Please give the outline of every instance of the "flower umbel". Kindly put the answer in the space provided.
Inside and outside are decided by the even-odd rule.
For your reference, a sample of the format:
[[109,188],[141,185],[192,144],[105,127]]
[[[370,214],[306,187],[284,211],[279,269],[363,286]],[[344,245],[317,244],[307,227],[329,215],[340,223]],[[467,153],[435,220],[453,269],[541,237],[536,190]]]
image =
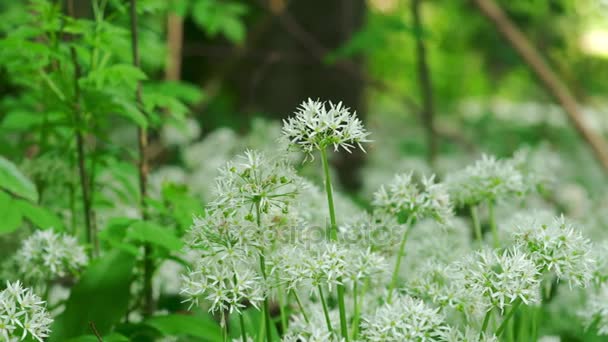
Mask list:
[[7,282],[6,289],[0,292],[0,337],[4,341],[11,341],[24,340],[29,336],[34,339],[41,342],[49,336],[52,320],[44,306],[45,302],[30,289],[23,287],[21,283],[18,281],[13,283]]
[[298,147],[304,152],[310,155],[316,150],[322,150],[332,145],[336,151],[341,147],[348,152],[357,147],[365,151],[361,143],[370,142],[367,138],[369,134],[365,129],[360,119],[356,118],[356,113],[351,113],[349,108],[343,106],[342,101],[337,104],[330,102],[328,109],[325,102],[315,101],[309,99],[300,105],[294,116],[283,121],[283,133],[289,140],[294,145]]
[[79,245],[76,239],[72,236],[56,233],[50,230],[37,231],[31,236],[25,240],[15,256],[18,263],[20,273],[29,281],[45,281],[50,280],[56,277],[62,277],[75,274],[85,266],[88,262],[88,258],[83,247]]

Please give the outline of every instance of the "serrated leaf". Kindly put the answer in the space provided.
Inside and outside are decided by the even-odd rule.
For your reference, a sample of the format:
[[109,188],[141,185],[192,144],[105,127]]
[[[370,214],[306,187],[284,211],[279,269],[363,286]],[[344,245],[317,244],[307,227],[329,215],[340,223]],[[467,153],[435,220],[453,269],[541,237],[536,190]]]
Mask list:
[[72,288],[70,296],[66,304],[65,311],[57,317],[52,327],[52,333],[49,341],[57,341],[62,342],[86,334],[90,333],[89,322],[93,322],[99,333],[103,335],[108,334],[114,325],[118,323],[127,312],[130,298],[130,289],[136,258],[127,252],[113,250],[93,262],[85,271],[77,284]]
[[208,315],[200,316],[189,315],[171,314],[171,315],[152,317],[143,323],[158,330],[165,335],[174,336],[188,336],[200,338],[203,341],[213,342],[218,341],[222,341],[222,333],[219,324]]
[[176,251],[182,248],[182,242],[174,233],[172,229],[164,227],[152,222],[146,221],[138,221],[131,226],[127,233],[127,237],[136,241],[148,243],[165,248],[170,251]]
[[35,202],[38,200],[38,193],[34,184],[25,176],[19,170],[16,165],[7,159],[0,156],[0,187],[18,196],[29,200]]

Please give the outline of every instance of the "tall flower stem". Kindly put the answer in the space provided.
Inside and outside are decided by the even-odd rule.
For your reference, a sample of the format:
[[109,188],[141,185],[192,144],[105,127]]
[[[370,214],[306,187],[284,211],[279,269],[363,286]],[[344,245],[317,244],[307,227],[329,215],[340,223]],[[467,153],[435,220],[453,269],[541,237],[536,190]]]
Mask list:
[[410,216],[407,221],[405,225],[405,230],[402,236],[398,252],[394,269],[392,275],[391,282],[389,286],[388,293],[387,302],[391,304],[393,293],[397,283],[402,260],[405,250],[405,246],[408,239],[409,234],[412,228],[413,216]]
[[496,332],[496,336],[500,338],[507,326],[508,321],[511,319],[521,304],[523,302],[519,299],[517,299],[512,305],[511,309],[507,314],[503,320],[503,321],[499,327]]
[[494,211],[494,205],[493,201],[489,200],[487,205],[488,205],[489,224],[492,232],[494,249],[495,248],[499,248],[500,246],[500,241],[497,228]]
[[[332,186],[326,147],[320,149],[325,179],[325,186],[327,197],[330,219],[329,236],[331,241],[337,241],[338,239],[336,218],[334,206]],[[337,286],[338,303],[340,319],[341,333],[342,337],[348,342],[348,331],[345,306],[344,295],[345,289],[340,276],[337,280],[339,283]]]
[[479,339],[481,340],[486,331],[490,321],[492,313],[492,310],[489,310],[486,314],[483,321],[482,326],[480,330],[480,334]]
[[239,318],[239,322],[241,333],[242,342],[247,342],[247,338],[243,313],[238,313]]
[[[265,295],[263,305],[263,317],[265,328],[265,332],[267,342],[272,342],[271,325],[270,315],[269,302],[267,297]],[[267,278],[264,253],[264,252],[260,251],[259,257],[260,269],[263,277],[266,282]],[[255,205],[256,211],[256,223],[258,228],[262,227],[261,226],[261,210],[260,206],[257,201]]]
[[476,205],[471,205],[470,207],[470,211],[471,219],[473,223],[473,226],[476,240],[481,244],[482,242],[482,234],[477,207]]
[[321,302],[325,319],[327,327],[329,331],[329,332],[333,334],[333,330],[330,317],[329,318],[329,313],[325,297],[324,296],[323,291],[321,285],[318,285],[318,289],[319,295]]
[[304,308],[300,299],[299,296],[295,290],[293,290],[292,293],[294,295],[294,299],[295,298],[301,313],[302,313],[302,317],[303,316],[306,323],[310,323],[310,321],[305,309]]
[[354,340],[356,340],[358,336],[358,328],[360,316],[360,308],[359,293],[358,295],[359,290],[357,284],[358,284],[356,280],[355,279],[353,286],[353,311],[354,311],[352,324],[351,328],[352,338]]
[[327,197],[329,213],[330,217],[330,225],[328,229],[327,235],[330,241],[337,241],[338,238],[337,233],[337,227],[335,211],[333,197],[333,191],[331,182],[331,178],[326,148],[321,148],[321,155],[324,173],[325,187]]
[[[285,309],[286,311],[286,306],[283,288],[279,284],[279,289],[277,297],[278,297],[281,322],[281,327],[283,332],[287,331],[287,319]],[[277,284],[278,282],[278,273],[277,275]]]

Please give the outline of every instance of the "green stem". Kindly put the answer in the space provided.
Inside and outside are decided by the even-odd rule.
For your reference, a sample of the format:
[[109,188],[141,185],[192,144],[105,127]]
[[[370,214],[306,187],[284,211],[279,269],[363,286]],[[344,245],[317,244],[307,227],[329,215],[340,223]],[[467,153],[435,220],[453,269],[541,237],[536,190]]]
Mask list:
[[517,299],[513,304],[510,311],[508,312],[503,321],[499,327],[496,332],[496,336],[499,337],[501,336],[507,326],[508,321],[511,319],[521,304],[523,302],[519,299]]
[[482,242],[482,234],[481,227],[477,210],[477,208],[475,205],[471,205],[470,208],[470,213],[473,224],[475,236],[477,241],[481,244]]
[[[269,305],[267,295],[264,299],[263,308],[263,318],[265,326],[265,332],[267,342],[272,342],[271,325]],[[264,280],[268,279],[267,278],[265,266],[265,259],[263,251],[260,251],[259,257],[260,269]],[[261,212],[260,207],[258,202],[255,206],[256,210],[256,219],[257,227],[260,228],[261,226]]]
[[489,310],[486,314],[483,321],[479,336],[480,340],[482,339],[484,334],[487,329],[492,314],[492,310]]
[[238,313],[239,319],[240,328],[241,332],[242,342],[247,342],[247,339],[245,325],[244,318],[242,313]]
[[488,206],[489,222],[492,233],[493,238],[493,242],[494,248],[499,248],[500,246],[500,241],[496,224],[494,212],[494,204],[491,200],[489,201],[488,202]]
[[391,282],[389,286],[387,302],[390,303],[392,302],[392,296],[397,283],[402,260],[405,250],[405,246],[408,239],[409,234],[412,228],[411,224],[414,217],[410,216],[407,221],[405,225],[405,230],[402,237],[399,248],[394,269],[392,275]]
[[[279,307],[281,322],[281,327],[283,332],[287,332],[287,319],[285,311],[286,307],[285,303],[284,292],[282,288],[283,287],[279,285],[279,294],[278,292]],[[277,282],[279,281],[278,276],[278,272],[277,275]]]
[[293,290],[292,293],[293,293],[299,308],[303,316],[306,323],[310,323],[310,321],[303,306],[299,297],[299,296],[295,290]]
[[[327,197],[330,219],[329,236],[331,241],[338,241],[338,236],[336,218],[334,205],[330,171],[326,148],[320,149],[321,155],[325,179],[325,186]],[[344,293],[345,291],[344,286],[342,284],[337,286],[338,305],[339,310],[341,334],[345,341],[349,342],[345,305]],[[341,283],[342,279],[338,276],[337,282]]]
[[358,294],[358,284],[355,280],[353,287],[353,307],[354,315],[351,328],[352,338],[354,340],[356,340],[358,336],[358,330],[360,311],[360,306]]
[[221,318],[222,336],[223,342],[227,342],[228,340],[228,335],[227,326],[225,318],[225,313],[223,312],[222,311]]
[[327,152],[325,148],[321,148],[321,155],[324,173],[325,179],[325,188],[327,197],[330,219],[330,224],[327,235],[331,241],[335,241],[338,239],[337,234],[337,227],[335,211],[334,207],[333,194],[328,158],[327,157]]
[[326,302],[321,285],[318,285],[318,289],[321,302],[327,327],[329,331],[329,332],[333,334],[333,329],[332,327]]

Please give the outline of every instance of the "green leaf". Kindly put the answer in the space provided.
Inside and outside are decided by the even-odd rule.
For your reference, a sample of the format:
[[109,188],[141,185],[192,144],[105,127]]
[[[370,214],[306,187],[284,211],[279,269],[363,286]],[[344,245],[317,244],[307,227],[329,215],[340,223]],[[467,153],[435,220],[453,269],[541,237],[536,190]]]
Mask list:
[[182,249],[182,242],[174,233],[172,229],[164,227],[152,222],[146,221],[138,221],[132,225],[127,234],[127,237],[139,242],[150,243],[164,248],[170,251],[176,251]]
[[[103,341],[106,342],[129,342],[128,338],[120,334],[115,333],[111,333],[113,334],[103,336]],[[84,335],[74,338],[68,340],[68,342],[98,342],[99,340],[97,336],[93,335]]]
[[21,226],[22,220],[21,212],[13,199],[9,195],[2,191],[0,191],[0,218],[2,218],[2,221],[0,221],[0,235],[3,234],[10,233],[14,231]]
[[136,256],[139,254],[139,248],[135,245],[124,241],[128,227],[132,224],[137,221],[136,219],[123,217],[118,217],[116,218],[111,218],[104,229],[100,232],[98,236],[101,241],[108,244],[110,247],[122,250]]
[[222,335],[221,328],[217,322],[213,320],[211,316],[207,315],[201,316],[172,314],[165,316],[152,317],[143,323],[158,330],[165,335],[176,336],[190,336],[199,338],[203,341],[222,341]]
[[0,188],[3,188],[12,193],[18,196],[29,200],[35,202],[38,200],[38,194],[35,185],[26,177],[20,172],[16,165],[7,159],[0,156]]
[[[245,333],[249,336],[254,337],[255,340],[258,340],[258,335],[262,329],[259,329],[263,326],[262,317],[262,313],[260,310],[253,308],[249,308],[242,311],[243,318],[245,327]],[[230,314],[229,318],[230,326],[235,328],[230,331],[231,337],[236,339],[241,336],[241,329],[238,316],[239,314],[235,312],[235,313]],[[280,340],[278,332],[275,325],[272,323],[271,328],[272,340]]]
[[39,228],[44,230],[52,227],[56,230],[62,231],[65,227],[61,219],[55,214],[49,210],[43,207],[21,200],[16,200],[17,207],[23,216]]
[[242,17],[247,13],[248,9],[244,4],[233,1],[205,0],[199,0],[193,5],[192,15],[195,23],[207,32],[212,37],[218,34],[222,34],[231,41],[238,43],[243,41],[246,32]]
[[114,250],[94,261],[84,273],[78,283],[73,287],[64,312],[57,317],[52,327],[51,341],[65,341],[71,338],[90,333],[89,322],[93,322],[99,333],[103,335],[109,333],[111,329],[127,313],[130,296],[130,287],[136,260],[134,256],[126,252]]

